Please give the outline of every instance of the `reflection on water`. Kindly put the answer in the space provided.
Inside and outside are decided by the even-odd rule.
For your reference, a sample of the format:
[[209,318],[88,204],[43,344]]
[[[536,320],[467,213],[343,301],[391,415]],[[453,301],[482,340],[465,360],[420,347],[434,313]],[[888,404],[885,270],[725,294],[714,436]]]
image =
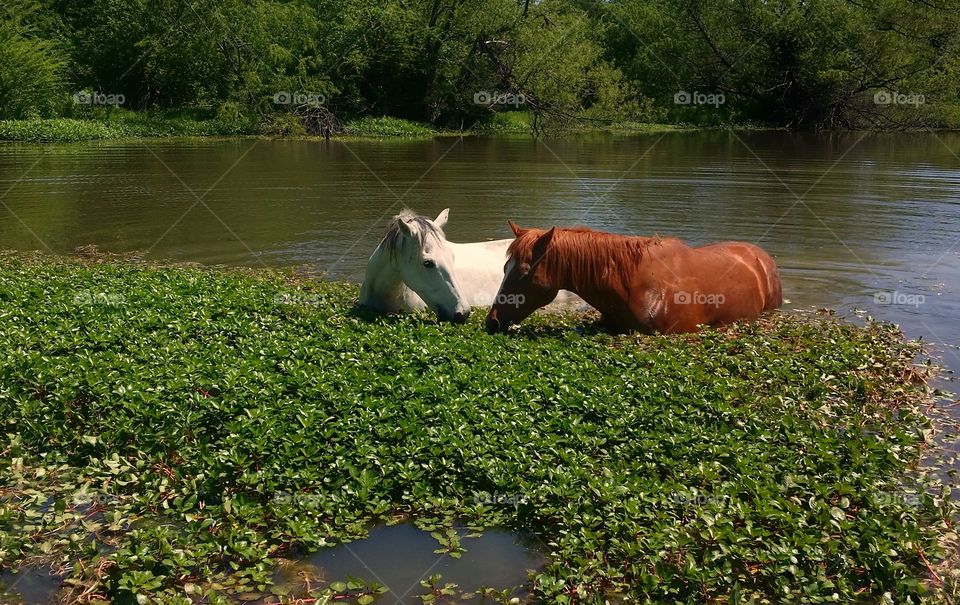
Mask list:
[[[316,272],[358,281],[387,217],[405,204],[430,215],[450,206],[449,237],[457,242],[509,237],[506,218],[528,225],[576,224],[625,233],[676,235],[696,244],[724,238],[757,242],[774,254],[783,271],[786,297],[797,306],[860,308],[903,325],[908,333],[941,344],[948,365],[960,369],[960,305],[957,294],[960,277],[960,134],[826,134],[722,131],[631,136],[601,135],[535,142],[525,137],[333,142],[231,140],[0,146],[0,190],[9,190],[0,209],[0,248],[46,249],[62,253],[89,242],[109,251],[147,250],[150,257],[215,264],[274,265],[309,264]],[[883,294],[924,294],[923,304],[883,304]]]
[[355,578],[385,586],[390,590],[379,597],[383,603],[422,604],[419,596],[427,591],[419,582],[437,574],[441,575],[440,585],[453,582],[458,585],[458,593],[475,591],[482,587],[519,590],[528,580],[528,572],[541,568],[547,560],[532,542],[513,533],[499,530],[486,530],[479,538],[462,537],[469,533],[460,529],[461,546],[467,550],[458,558],[436,553],[440,544],[428,533],[408,523],[392,526],[380,526],[371,531],[368,538],[320,551],[301,562],[292,570],[283,570],[278,580],[295,585],[298,580],[292,576],[321,578],[323,584]]
[[24,569],[17,573],[7,570],[0,573],[0,603],[31,605],[47,605],[55,602],[55,596],[59,589],[62,581],[61,577],[54,575],[44,568],[31,567]]

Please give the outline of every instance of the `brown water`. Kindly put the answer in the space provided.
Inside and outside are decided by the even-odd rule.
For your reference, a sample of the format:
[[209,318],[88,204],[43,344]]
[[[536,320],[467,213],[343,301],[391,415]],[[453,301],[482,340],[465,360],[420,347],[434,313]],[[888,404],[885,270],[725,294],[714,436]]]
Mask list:
[[437,587],[452,583],[457,585],[456,596],[478,591],[484,586],[506,591],[518,596],[525,596],[524,585],[528,585],[529,573],[537,571],[547,563],[542,544],[534,538],[521,536],[507,531],[488,529],[477,537],[464,528],[457,529],[464,551],[456,557],[436,552],[441,545],[427,532],[407,524],[374,527],[365,539],[320,550],[288,569],[281,569],[274,579],[277,583],[289,587],[294,598],[303,586],[303,577],[309,576],[325,582],[354,578],[383,586],[387,591],[377,596],[376,602],[388,605],[403,604],[423,604],[419,596],[431,592],[420,583],[434,576],[440,576]]

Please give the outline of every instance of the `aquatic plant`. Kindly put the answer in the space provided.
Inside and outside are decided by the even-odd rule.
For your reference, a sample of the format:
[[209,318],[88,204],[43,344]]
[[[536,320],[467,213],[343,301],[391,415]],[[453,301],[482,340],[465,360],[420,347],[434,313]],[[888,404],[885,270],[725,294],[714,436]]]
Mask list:
[[[923,449],[931,443],[932,427],[921,406],[927,396],[923,370],[911,365],[920,348],[891,325],[869,322],[860,327],[827,316],[781,313],[754,324],[684,336],[612,336],[599,332],[582,316],[537,317],[513,335],[488,337],[476,316],[466,325],[437,324],[428,316],[376,317],[350,311],[358,288],[344,283],[306,281],[291,274],[154,266],[109,260],[82,261],[0,254],[0,478],[0,563],[5,568],[48,564],[63,572],[67,600],[154,603],[220,602],[287,588],[271,585],[276,562],[364,536],[371,522],[405,515],[442,537],[438,550],[461,551],[444,528],[505,526],[537,537],[551,560],[529,585],[537,601],[573,604],[622,594],[646,601],[719,602],[916,601],[930,582],[949,580],[928,571],[943,558],[955,508],[933,475],[917,466]],[[272,598],[322,598],[338,585]],[[356,598],[374,596],[358,585]]]
[[349,121],[345,127],[347,134],[355,136],[394,137],[416,137],[431,136],[437,133],[436,129],[430,126],[395,117],[383,116],[381,117],[364,117]]

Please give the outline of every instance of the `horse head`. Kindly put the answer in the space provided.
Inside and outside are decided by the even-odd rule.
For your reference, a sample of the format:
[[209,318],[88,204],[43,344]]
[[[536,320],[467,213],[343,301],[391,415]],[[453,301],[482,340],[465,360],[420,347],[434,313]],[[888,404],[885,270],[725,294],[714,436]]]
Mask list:
[[506,332],[510,326],[520,322],[539,308],[549,304],[557,296],[560,286],[554,282],[547,265],[550,246],[556,232],[555,227],[547,231],[522,228],[508,220],[508,224],[514,233],[515,239],[508,249],[508,259],[504,268],[504,277],[494,303],[491,307],[486,319],[486,328],[489,333]]
[[449,209],[445,209],[433,220],[416,214],[409,210],[404,210],[391,221],[384,242],[387,246],[392,268],[398,271],[404,283],[419,296],[436,314],[440,321],[465,322],[470,314],[471,308],[457,277],[454,266],[454,252],[442,229],[448,220]]

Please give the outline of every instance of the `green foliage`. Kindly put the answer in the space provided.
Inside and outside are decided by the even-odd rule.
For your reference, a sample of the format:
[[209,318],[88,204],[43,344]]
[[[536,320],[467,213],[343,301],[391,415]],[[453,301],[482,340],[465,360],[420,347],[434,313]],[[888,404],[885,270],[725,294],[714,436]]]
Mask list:
[[[71,57],[69,76],[71,89],[124,97],[127,108],[214,107],[229,103],[250,119],[262,122],[264,131],[297,134],[298,128],[288,114],[294,107],[275,101],[279,93],[300,93],[323,99],[325,107],[343,120],[383,115],[466,130],[496,109],[476,104],[473,96],[481,90],[530,95],[536,123],[567,122],[581,117],[608,121],[623,117],[642,118],[641,105],[618,71],[605,61],[598,31],[586,14],[562,1],[534,4],[525,15],[514,0],[453,0],[449,2],[384,0],[279,1],[275,0],[96,0],[80,4],[50,1],[43,14],[62,21]],[[550,48],[551,60],[543,61],[543,49]],[[8,109],[0,117],[22,117]]]
[[[127,108],[228,108],[266,133],[297,135],[315,130],[294,105],[275,100],[284,94],[322,98],[325,113],[343,122],[366,116],[389,116],[461,131],[492,124],[496,112],[528,111],[534,131],[609,125],[618,121],[706,124],[760,123],[792,127],[841,127],[954,126],[960,124],[960,12],[953,1],[872,0],[858,4],[844,0],[727,2],[723,0],[548,0],[537,2],[507,0],[107,0],[73,3],[62,0],[15,0],[0,12],[0,119],[45,116],[67,112],[64,89],[123,96]],[[723,97],[717,102],[676,104],[673,96],[682,91]],[[479,103],[478,98],[508,99],[503,102]]]
[[84,119],[68,118],[15,120],[0,120],[0,140],[31,142],[66,142],[101,139],[117,139],[133,137],[208,136],[232,136],[256,133],[255,128],[246,116],[209,117],[200,112],[183,110],[165,111],[150,110],[134,111],[116,109],[112,110],[88,110],[78,114]]
[[125,135],[121,130],[96,122],[66,118],[44,119],[37,118],[24,120],[0,120],[0,140],[28,142],[66,142],[102,139],[121,138]]
[[52,114],[64,104],[62,80],[65,63],[58,42],[42,37],[35,21],[41,18],[39,2],[32,0],[9,0],[0,7],[0,117],[21,118],[47,116]]
[[349,122],[346,126],[346,132],[351,135],[372,136],[409,136],[413,137],[420,136],[429,136],[436,133],[435,129],[425,125],[397,118],[386,117],[378,118],[362,118]]
[[187,2],[183,0],[95,0],[87,4],[63,9],[62,14],[72,30],[75,86],[115,94],[124,94],[131,108],[160,107],[207,106],[233,101],[242,103],[247,113],[278,110],[271,102],[276,92],[305,90],[313,94],[329,94],[334,90],[328,80],[316,71],[316,40],[318,36],[316,14],[303,2],[246,1],[240,0]]
[[[717,0],[622,0],[604,4],[596,18],[616,24],[608,30],[608,55],[642,91],[670,109],[673,119],[706,124],[741,119],[793,127],[828,127],[958,125],[951,117],[958,101],[957,78],[960,73],[960,14],[954,2],[911,2],[907,0],[875,0],[862,3],[833,0],[802,2],[752,0],[734,3]],[[725,95],[723,105],[677,106],[672,103],[674,93],[682,91]],[[875,102],[875,95],[899,93],[907,97],[900,102]]]
[[[448,531],[456,518],[472,527],[502,526],[534,533],[548,547],[551,560],[532,586],[542,602],[587,602],[619,594],[656,602],[849,602],[888,595],[891,602],[904,603],[923,592],[924,562],[946,556],[939,542],[956,510],[930,477],[912,468],[931,433],[922,410],[926,388],[908,369],[919,349],[890,325],[872,323],[859,327],[830,319],[781,314],[760,323],[668,338],[577,333],[584,318],[537,316],[513,336],[487,336],[477,315],[465,326],[439,325],[423,316],[368,317],[350,310],[358,289],[350,284],[300,281],[287,275],[8,256],[0,257],[0,402],[3,442],[0,448],[0,565],[67,562],[72,595],[126,602],[185,603],[267,591],[279,558],[362,537],[371,521],[413,514],[450,554],[470,547]],[[320,598],[338,585],[315,585],[301,596]],[[431,581],[429,589],[442,596],[449,587]],[[489,495],[517,494],[505,505]]]
[[533,117],[530,112],[518,111],[498,111],[492,113],[488,118],[474,127],[474,131],[488,133],[530,133],[533,123]]

